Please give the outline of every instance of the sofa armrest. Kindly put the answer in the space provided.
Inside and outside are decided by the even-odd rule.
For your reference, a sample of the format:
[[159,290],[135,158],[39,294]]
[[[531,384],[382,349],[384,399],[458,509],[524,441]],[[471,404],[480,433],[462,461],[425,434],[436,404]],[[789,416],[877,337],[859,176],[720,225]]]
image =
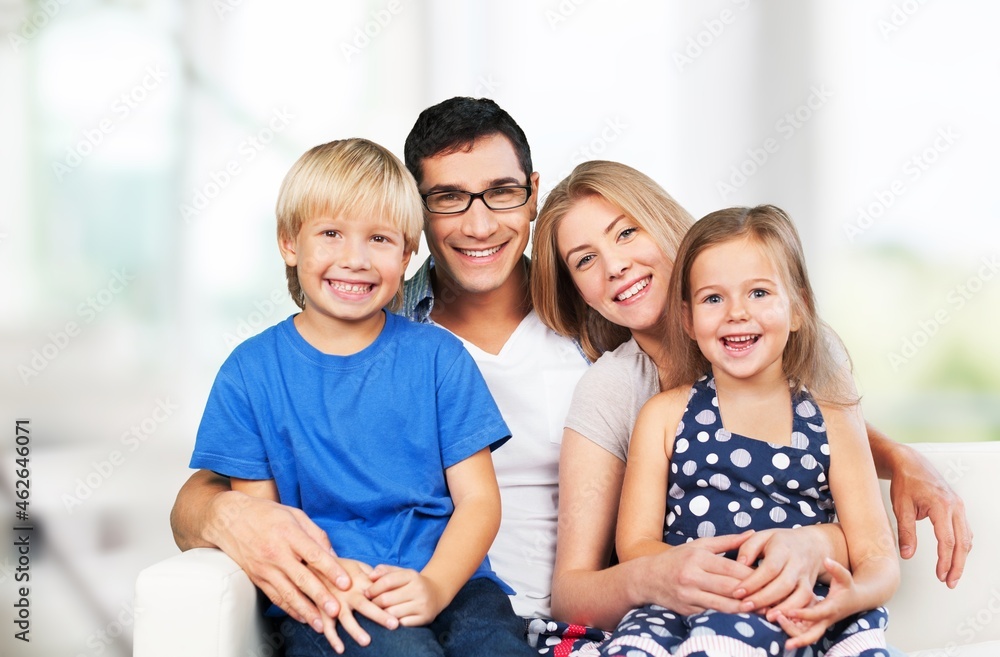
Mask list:
[[[917,552],[911,559],[901,561],[901,585],[889,603],[889,626],[886,634],[890,644],[907,651],[929,650],[918,654],[939,657],[961,657],[984,654],[995,655],[988,647],[1000,645],[1000,570],[995,561],[1000,551],[1000,519],[994,502],[1000,473],[1000,442],[975,443],[931,443],[911,445],[929,459],[963,500],[974,536],[974,547],[969,556],[964,574],[953,591],[935,577],[937,542],[929,519],[917,523]],[[894,531],[897,527],[889,503],[887,482],[882,482],[884,497]]]
[[261,647],[268,638],[269,627],[262,614],[264,610],[256,589],[247,576],[233,560],[218,549],[199,548],[190,550],[160,562],[141,571],[136,582],[134,642],[134,657],[242,657],[259,654]]

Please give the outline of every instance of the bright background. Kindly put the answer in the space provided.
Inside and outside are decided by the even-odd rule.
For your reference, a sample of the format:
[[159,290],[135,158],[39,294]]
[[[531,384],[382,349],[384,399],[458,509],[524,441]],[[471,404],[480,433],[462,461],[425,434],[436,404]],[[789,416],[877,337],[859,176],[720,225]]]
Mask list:
[[[526,130],[545,192],[580,160],[602,158],[623,161],[653,176],[697,217],[728,205],[770,202],[785,208],[800,227],[824,315],[851,349],[869,420],[900,441],[1000,439],[998,309],[1000,98],[1000,5],[988,2],[725,0],[679,2],[594,0],[283,2],[128,0],[5,0],[0,6],[0,240],[0,418],[0,526],[14,527],[14,419],[31,420],[31,644],[14,641],[10,620],[0,622],[0,652],[6,655],[131,655],[132,585],[139,569],[175,552],[168,526],[168,511],[183,480],[198,421],[214,374],[235,343],[292,313],[274,237],[273,205],[281,177],[306,148],[336,138],[365,135],[401,155],[403,141],[419,110],[453,95],[493,96]],[[17,562],[12,533],[0,550],[0,620],[12,617]]]

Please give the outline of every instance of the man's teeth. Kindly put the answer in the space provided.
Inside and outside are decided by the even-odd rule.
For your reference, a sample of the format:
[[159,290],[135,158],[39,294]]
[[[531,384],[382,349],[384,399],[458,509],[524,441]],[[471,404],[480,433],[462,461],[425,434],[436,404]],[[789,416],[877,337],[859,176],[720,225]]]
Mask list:
[[500,250],[501,246],[497,246],[492,248],[484,250],[471,250],[459,249],[460,252],[465,255],[471,257],[486,257],[492,255],[496,253]]
[[633,296],[648,285],[650,281],[648,277],[637,282],[629,288],[615,297],[616,300],[623,301]]
[[361,294],[369,292],[372,288],[372,284],[350,284],[342,282],[331,282],[331,286],[338,291],[354,294]]

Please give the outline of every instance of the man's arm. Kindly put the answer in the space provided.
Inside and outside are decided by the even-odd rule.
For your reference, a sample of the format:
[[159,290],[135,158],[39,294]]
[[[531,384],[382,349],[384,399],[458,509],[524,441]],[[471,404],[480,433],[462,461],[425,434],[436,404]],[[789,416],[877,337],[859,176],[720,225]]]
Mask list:
[[350,577],[337,560],[325,533],[300,510],[233,491],[227,478],[202,469],[192,475],[179,492],[170,516],[175,542],[183,550],[199,547],[217,547],[231,557],[270,600],[300,622],[307,622],[318,631],[324,631],[318,608],[323,608],[327,615],[336,618],[340,611],[340,606],[313,571],[320,573],[344,591],[351,587]]
[[891,479],[890,496],[894,514],[897,520],[900,557],[909,559],[916,551],[916,521],[930,518],[938,544],[936,576],[950,588],[955,588],[963,572],[968,554],[972,547],[972,533],[967,521],[963,502],[933,465],[914,449],[894,441],[867,423],[868,438],[879,478]]

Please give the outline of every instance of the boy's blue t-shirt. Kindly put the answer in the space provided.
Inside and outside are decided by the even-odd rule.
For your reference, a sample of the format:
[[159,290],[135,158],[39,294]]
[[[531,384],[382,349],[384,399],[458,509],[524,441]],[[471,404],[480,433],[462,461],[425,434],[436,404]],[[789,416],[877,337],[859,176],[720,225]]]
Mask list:
[[[300,508],[328,534],[337,555],[374,565],[382,563],[420,570],[429,560],[454,509],[445,480],[445,469],[487,447],[495,449],[511,436],[476,365],[459,340],[439,327],[417,324],[387,312],[386,323],[377,339],[361,352],[348,356],[326,355],[307,343],[294,327],[293,316],[239,345],[224,363],[213,385],[197,436],[191,466],[242,479],[275,479],[282,504]],[[484,561],[473,577],[489,576],[509,591]]]

